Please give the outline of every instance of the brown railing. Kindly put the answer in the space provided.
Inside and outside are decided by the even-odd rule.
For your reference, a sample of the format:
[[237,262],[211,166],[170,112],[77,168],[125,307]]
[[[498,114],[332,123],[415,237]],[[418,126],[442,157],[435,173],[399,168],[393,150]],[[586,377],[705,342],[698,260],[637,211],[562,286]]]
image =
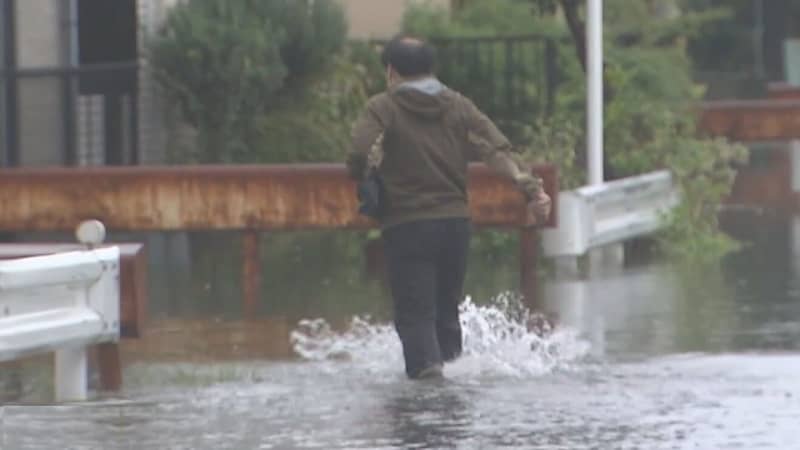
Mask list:
[[[0,232],[70,232],[78,222],[88,219],[100,219],[111,232],[237,230],[242,232],[242,263],[243,309],[248,318],[255,315],[259,299],[262,271],[260,232],[314,229],[367,229],[377,225],[358,214],[354,183],[348,177],[344,166],[333,164],[308,164],[304,165],[117,167],[66,168],[24,168],[0,170]],[[536,227],[525,226],[524,199],[510,182],[493,173],[483,165],[473,165],[470,169],[470,201],[473,223],[478,227],[501,227],[521,233],[520,246],[521,291],[530,302],[535,296]],[[144,252],[140,245],[124,246],[121,317],[123,337],[139,337],[144,327],[146,294],[143,290]],[[115,343],[98,348],[104,388],[117,389],[121,382],[119,350]],[[75,246],[12,244],[0,252],[0,258],[19,257],[58,251]],[[558,188],[557,172],[553,166],[537,166],[533,171],[544,179],[546,191],[555,199]],[[555,210],[548,222],[537,227],[554,227]]]
[[[243,243],[243,279],[245,312],[254,311],[259,297],[261,265],[259,254],[259,232],[319,229],[366,229],[377,225],[358,214],[354,183],[348,177],[343,164],[304,164],[300,165],[118,167],[18,169],[0,170],[0,204],[4,205],[0,220],[0,231],[19,232],[68,231],[85,219],[100,219],[111,231],[195,231],[236,230],[245,232]],[[535,242],[530,227],[524,227],[524,199],[510,182],[493,173],[482,164],[470,167],[470,201],[473,223],[478,227],[495,227],[523,230],[524,240],[523,289],[532,295],[530,274]],[[545,180],[545,188],[554,199],[558,190],[557,172],[553,166],[538,166],[533,170]],[[555,211],[549,222],[540,226],[554,226]]]

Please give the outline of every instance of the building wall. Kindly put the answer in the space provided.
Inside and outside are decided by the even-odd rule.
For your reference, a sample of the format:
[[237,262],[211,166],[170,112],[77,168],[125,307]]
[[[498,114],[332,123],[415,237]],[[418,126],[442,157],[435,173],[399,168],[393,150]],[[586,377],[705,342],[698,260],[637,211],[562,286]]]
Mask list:
[[[21,79],[18,85],[19,141],[20,164],[30,166],[59,165],[63,163],[65,142],[63,93],[65,88],[63,80],[53,76]],[[64,66],[70,60],[70,41],[69,0],[17,0],[16,5],[17,43],[17,60],[19,68],[24,69]],[[448,8],[451,0],[334,0],[340,2],[345,9],[350,29],[350,37],[355,39],[388,38],[400,30],[403,15],[408,5],[414,2],[426,1],[439,7]],[[165,121],[164,107],[143,57],[141,63],[139,103],[139,135],[140,161],[145,164],[164,162],[166,155],[166,148],[169,144]],[[79,164],[102,164],[103,144],[103,105],[97,98],[82,96],[76,99],[77,155]],[[163,22],[170,8],[183,0],[138,0],[139,23],[143,32],[140,36],[140,49],[144,49],[144,39],[156,31]]]
[[[60,165],[63,160],[64,133],[63,124],[63,107],[62,100],[63,82],[56,77],[22,78],[18,84],[18,121],[20,164],[30,166]],[[58,66],[66,62],[65,31],[65,22],[62,18],[63,1],[57,0],[25,0],[16,2],[16,47],[18,67],[22,69],[44,68]]]
[[[355,39],[386,38],[396,34],[400,29],[403,15],[408,4],[415,2],[426,1],[443,8],[448,8],[451,0],[337,0],[344,7],[348,20],[350,37]],[[141,162],[145,164],[162,162],[166,157],[168,145],[180,145],[181,137],[177,137],[175,142],[170,142],[166,127],[165,106],[158,95],[157,87],[150,76],[146,61],[142,59],[142,70],[140,74],[139,116],[140,148]],[[170,8],[183,0],[139,0],[139,24],[145,35],[155,33],[164,21]],[[140,36],[140,47],[143,46],[145,36]],[[185,138],[192,133],[180,133]]]
[[338,0],[346,10],[350,29],[350,37],[358,39],[375,39],[388,38],[400,31],[404,12],[410,3],[426,1],[435,6],[448,9],[452,0]]
[[[63,102],[64,82],[55,76],[21,79],[18,85],[18,128],[20,161],[21,165],[61,165],[64,159],[65,133],[63,120],[64,108]],[[70,45],[69,0],[16,0],[17,52],[18,66],[23,69],[64,66],[69,61]],[[140,160],[143,164],[164,162],[169,144],[164,105],[146,65],[146,59],[141,58],[139,105],[139,146]],[[352,38],[387,38],[399,31],[405,7],[413,1],[428,1],[438,6],[448,7],[450,0],[337,0],[345,7]],[[103,104],[99,96],[80,96],[76,101],[76,151],[79,165],[101,164],[103,160],[104,144]],[[170,8],[183,0],[138,0],[139,23],[144,33],[140,33],[140,49],[144,49],[144,39],[156,31],[163,22]]]

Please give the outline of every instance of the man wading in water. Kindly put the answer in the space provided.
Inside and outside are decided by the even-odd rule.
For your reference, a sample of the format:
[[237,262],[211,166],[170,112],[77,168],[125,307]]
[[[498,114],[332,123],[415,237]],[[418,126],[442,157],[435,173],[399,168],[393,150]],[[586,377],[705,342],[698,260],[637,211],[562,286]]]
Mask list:
[[[362,182],[360,194],[379,196],[380,206],[367,212],[380,221],[388,265],[390,286],[394,304],[394,323],[403,347],[406,373],[411,379],[441,377],[443,363],[456,359],[462,351],[462,338],[458,308],[462,299],[471,227],[467,199],[467,165],[472,159],[482,159],[488,166],[512,179],[528,200],[530,213],[541,220],[549,215],[550,199],[542,190],[541,183],[512,158],[510,142],[469,99],[443,85],[434,75],[435,51],[429,44],[411,37],[398,37],[389,42],[383,54],[389,90],[370,99],[353,130],[353,150],[347,159],[351,176]],[[363,181],[379,180],[371,188]]]

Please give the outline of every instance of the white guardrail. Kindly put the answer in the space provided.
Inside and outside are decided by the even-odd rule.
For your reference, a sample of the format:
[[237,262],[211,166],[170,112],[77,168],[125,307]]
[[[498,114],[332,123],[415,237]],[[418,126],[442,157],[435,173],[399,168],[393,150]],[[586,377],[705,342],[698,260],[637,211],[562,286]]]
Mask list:
[[97,343],[118,341],[120,334],[120,292],[119,288],[120,252],[118,247],[92,249],[91,245],[102,243],[105,232],[101,223],[92,220],[81,225],[78,232],[79,240],[91,246],[86,250],[12,260],[0,261],[0,361],[8,361],[35,354],[55,352],[55,401],[81,401],[87,399],[87,346]]
[[663,214],[678,204],[679,198],[677,190],[668,171],[660,171],[609,182],[600,185],[583,187],[573,191],[560,192],[558,202],[558,228],[545,230],[542,235],[544,252],[548,256],[579,256],[585,254],[588,250],[606,245],[620,242],[657,231],[663,224]]

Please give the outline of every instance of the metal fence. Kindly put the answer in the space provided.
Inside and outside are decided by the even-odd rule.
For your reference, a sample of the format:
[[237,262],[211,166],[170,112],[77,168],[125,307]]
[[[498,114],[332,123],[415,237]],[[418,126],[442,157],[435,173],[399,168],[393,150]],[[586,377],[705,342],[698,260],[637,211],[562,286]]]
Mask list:
[[137,164],[139,160],[138,113],[138,62],[109,63],[74,67],[20,68],[0,71],[0,81],[2,88],[2,139],[0,143],[0,164],[9,167],[35,165],[114,165]]
[[553,112],[560,77],[557,41],[552,38],[535,35],[508,37],[440,38],[431,40],[438,50],[438,74],[445,83],[469,96],[488,114],[500,121],[514,118],[523,112],[546,116]]
[[[506,122],[523,119],[529,122],[530,116],[548,116],[555,110],[558,89],[563,77],[559,55],[565,44],[558,39],[541,35],[520,35],[516,36],[457,37],[435,37],[429,40],[437,50],[437,75],[445,84],[471,98],[476,105],[502,126]],[[371,41],[379,50],[385,45],[386,41]]]
[[[0,167],[56,165],[75,166],[90,165],[133,165],[142,162],[140,123],[140,104],[140,87],[142,83],[138,61],[108,64],[82,65],[76,67],[16,68],[0,71]],[[511,37],[439,38],[432,40],[439,52],[439,74],[445,83],[469,96],[481,108],[501,125],[524,117],[524,122],[530,122],[530,116],[545,116],[553,113],[561,74],[559,63],[559,43],[554,39],[536,35]]]

